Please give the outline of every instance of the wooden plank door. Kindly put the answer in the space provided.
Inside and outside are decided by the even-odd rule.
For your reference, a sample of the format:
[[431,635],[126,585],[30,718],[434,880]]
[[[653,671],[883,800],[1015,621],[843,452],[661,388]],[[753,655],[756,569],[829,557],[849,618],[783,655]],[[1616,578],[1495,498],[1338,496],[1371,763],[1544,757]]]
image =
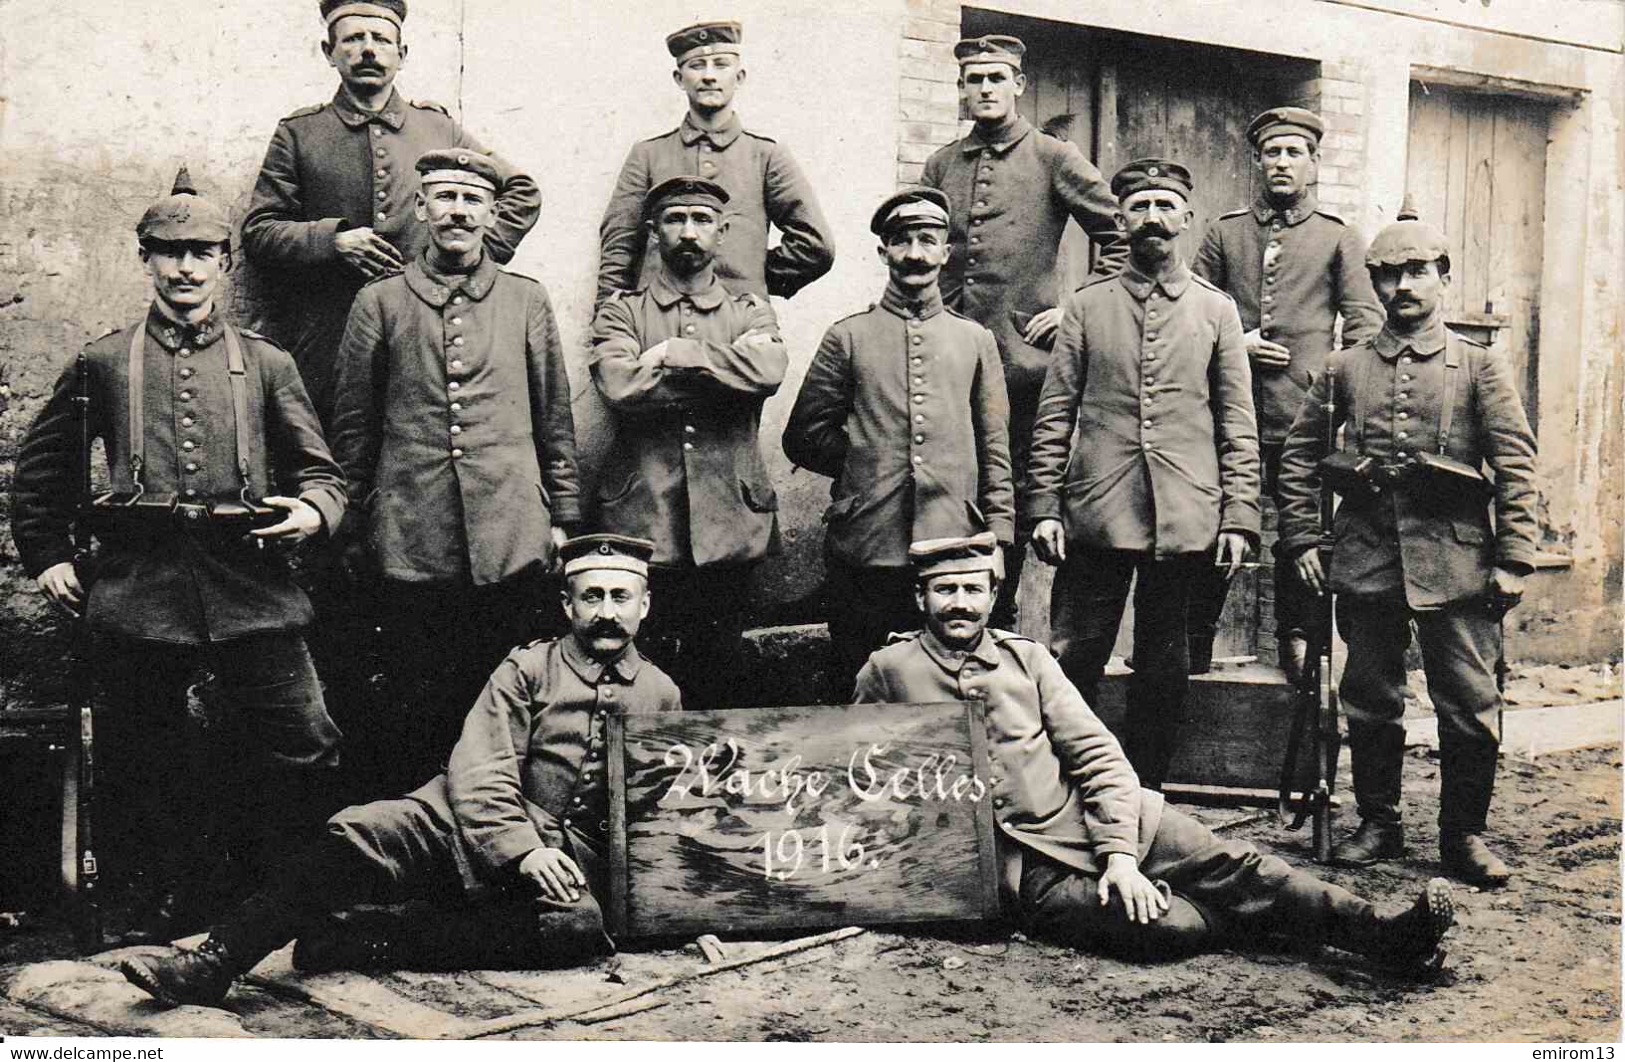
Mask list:
[[1532,425],[1536,421],[1540,288],[1543,259],[1546,152],[1552,105],[1521,98],[1412,82],[1406,188],[1422,218],[1442,228],[1449,241],[1453,280],[1445,295],[1447,320],[1472,338],[1488,339],[1509,358]]

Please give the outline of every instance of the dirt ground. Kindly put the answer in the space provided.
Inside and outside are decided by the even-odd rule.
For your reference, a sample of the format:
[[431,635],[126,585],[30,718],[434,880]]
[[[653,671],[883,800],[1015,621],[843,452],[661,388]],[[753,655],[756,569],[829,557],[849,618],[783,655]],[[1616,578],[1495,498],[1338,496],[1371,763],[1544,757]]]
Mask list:
[[[1417,985],[1369,970],[1356,958],[1327,951],[1307,956],[1285,948],[1246,947],[1161,966],[1135,966],[1034,942],[1007,931],[873,931],[776,960],[685,980],[642,996],[619,1018],[611,1012],[512,1031],[508,1037],[551,1039],[899,1041],[1617,1041],[1620,1037],[1620,756],[1616,749],[1550,755],[1532,764],[1504,759],[1492,830],[1518,876],[1500,892],[1461,890],[1446,972],[1436,983]],[[184,1024],[187,1009],[162,1015],[145,1002],[95,1007],[128,990],[111,970],[111,955],[91,964],[26,965],[71,954],[61,927],[45,922],[0,936],[0,1031],[10,1035],[92,1035],[103,1032],[223,1034]],[[574,974],[384,975],[369,985],[435,1019],[483,1021],[584,990],[606,1000],[662,978],[683,977],[705,968],[692,944],[686,951],[628,955]],[[1329,869],[1330,878],[1375,898],[1406,903],[1435,871],[1437,762],[1413,748],[1406,762],[1407,823],[1413,859],[1367,873]],[[232,1027],[254,1036],[376,1036],[390,1031],[281,992],[248,987],[230,997]],[[1201,810],[1200,816],[1304,864],[1309,832],[1289,833],[1244,811]],[[56,977],[102,978],[80,994],[21,991],[44,970]],[[729,942],[729,955],[748,955],[757,945]]]

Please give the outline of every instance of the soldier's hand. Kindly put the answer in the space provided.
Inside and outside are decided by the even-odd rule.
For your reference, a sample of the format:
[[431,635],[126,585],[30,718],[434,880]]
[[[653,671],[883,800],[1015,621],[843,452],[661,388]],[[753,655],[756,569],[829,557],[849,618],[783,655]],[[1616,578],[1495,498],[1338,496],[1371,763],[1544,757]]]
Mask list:
[[313,506],[299,498],[270,496],[263,499],[266,505],[287,510],[288,516],[276,524],[250,531],[249,535],[262,541],[273,541],[289,545],[301,542],[320,531],[323,525],[321,514]]
[[1290,351],[1285,347],[1262,338],[1260,329],[1244,333],[1243,342],[1251,360],[1255,366],[1270,369],[1284,369],[1290,366]]
[[1155,885],[1139,871],[1135,857],[1122,853],[1113,853],[1107,857],[1107,866],[1098,884],[1098,898],[1102,906],[1108,905],[1113,891],[1121,898],[1126,916],[1136,924],[1147,924],[1161,917],[1168,909],[1169,901]]
[[1249,542],[1245,535],[1234,532],[1223,532],[1218,536],[1215,552],[1215,566],[1227,568],[1226,579],[1232,579],[1245,561],[1249,551]]
[[1060,307],[1052,307],[1033,315],[1026,326],[1023,337],[1028,344],[1046,349],[1052,345],[1065,311]]
[[84,598],[84,591],[73,563],[65,561],[51,566],[38,576],[37,583],[42,591],[52,603],[77,618],[80,614]]
[[545,897],[559,903],[575,903],[581,899],[581,890],[588,884],[577,864],[561,849],[544,847],[533,850],[523,858],[518,869],[520,874],[537,885]]
[[336,232],[334,238],[334,248],[346,263],[369,279],[401,271],[404,264],[398,249],[370,228],[363,227]]
[[640,354],[638,360],[645,368],[661,368],[665,366],[670,340],[663,340]]
[[1498,566],[1492,571],[1490,581],[1491,606],[1502,612],[1509,611],[1520,603],[1526,587],[1526,576]]
[[1294,564],[1298,575],[1306,587],[1318,596],[1325,593],[1325,578],[1318,548],[1310,548],[1305,550],[1295,559]]
[[1031,540],[1040,559],[1049,565],[1058,565],[1064,561],[1066,554],[1064,530],[1060,520],[1051,518],[1039,521],[1033,530]]

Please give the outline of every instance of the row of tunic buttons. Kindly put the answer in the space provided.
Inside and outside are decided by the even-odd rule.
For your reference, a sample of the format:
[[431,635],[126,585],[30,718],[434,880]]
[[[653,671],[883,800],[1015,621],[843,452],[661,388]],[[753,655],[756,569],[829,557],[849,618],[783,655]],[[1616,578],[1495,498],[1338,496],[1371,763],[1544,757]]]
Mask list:
[[[986,700],[988,693],[986,686],[979,682],[972,684],[962,684],[965,679],[977,679],[984,676],[984,671],[981,665],[974,660],[967,660],[960,670],[963,695],[979,700]],[[990,749],[997,745],[997,737],[990,722],[988,728],[988,743]],[[995,795],[993,801],[994,808],[1003,808],[1008,803],[1007,798],[1001,795]],[[1002,778],[995,774],[989,777],[990,787],[997,788],[1002,782]]]
[[[580,787],[592,785],[593,779],[593,770],[591,765],[599,759],[599,753],[602,743],[603,713],[594,713],[585,765],[581,773],[576,794],[571,801],[572,810],[561,819],[562,826],[568,827],[572,825],[572,815],[585,811],[585,798]],[[606,681],[601,679],[597,689],[601,700],[613,701],[615,697],[615,688]],[[608,830],[608,821],[600,821],[599,826],[601,830]]]
[[[193,438],[184,438],[181,445],[182,450],[190,456],[197,449],[198,443]],[[195,375],[195,370],[188,366],[182,366],[176,373],[181,379],[188,380]],[[197,473],[200,467],[196,461],[188,460],[183,465],[185,473]],[[180,422],[183,428],[194,427],[195,419],[189,415],[183,415]],[[192,394],[191,390],[183,389],[177,395],[182,402],[191,402]],[[191,348],[183,347],[176,353],[183,358],[190,358],[192,354]],[[187,487],[181,492],[188,497],[197,497],[196,488]]]
[[[1158,330],[1161,326],[1155,323],[1159,319],[1158,300],[1158,292],[1154,288],[1147,298],[1146,319],[1148,323],[1144,338],[1148,342],[1154,342],[1160,334]],[[1154,395],[1147,390],[1142,390],[1142,405],[1151,405]],[[1156,359],[1156,349],[1145,349],[1144,360],[1149,363]],[[1142,428],[1149,429],[1153,426],[1152,420],[1147,418],[1142,420]],[[1142,440],[1142,449],[1149,451],[1153,448],[1150,440]],[[1154,378],[1148,374],[1144,379],[1148,388],[1154,381]]]
[[[917,331],[921,324],[921,319],[915,315],[907,320],[907,328],[910,338],[910,344],[914,349],[911,353],[910,364],[913,369],[922,370],[923,358],[918,349],[923,343],[923,338]],[[911,377],[913,385],[918,386],[923,384],[923,376],[917,371]],[[925,395],[915,392],[912,397],[914,404],[918,405],[923,404]],[[923,444],[926,436],[922,433],[916,433],[913,440],[917,444]],[[923,463],[923,456],[915,453],[911,459],[913,464],[918,465]],[[916,413],[914,420],[917,425],[922,425],[924,421],[923,414]]]
[[[1402,408],[1396,411],[1395,416],[1397,421],[1407,421],[1409,417],[1409,410]],[[1396,439],[1402,447],[1409,434],[1406,430],[1396,430]],[[1399,358],[1401,366],[1410,366],[1413,360],[1408,354]],[[1403,401],[1409,398],[1409,391],[1400,390],[1396,396],[1396,400]],[[1408,384],[1412,378],[1411,374],[1402,372],[1400,378],[1401,384]],[[1395,455],[1403,460],[1408,455],[1402,450]]]
[[[686,338],[694,335],[696,331],[696,324],[689,318],[692,312],[692,306],[685,300],[680,306],[680,316],[683,321],[681,331]],[[683,427],[685,436],[693,436],[697,431],[693,424],[685,423]],[[692,451],[696,448],[691,438],[686,438],[682,444],[684,451]],[[702,145],[702,150],[709,150],[709,145]]]
[[[1261,297],[1261,304],[1264,308],[1260,316],[1261,334],[1264,338],[1268,338],[1273,317],[1269,308],[1273,305],[1273,294],[1267,291]],[[1266,250],[1277,252],[1276,261],[1281,246],[1279,235],[1283,226],[1282,220],[1278,217],[1272,221],[1271,228],[1272,235]],[[1266,277],[1266,286],[1274,284],[1275,273],[1268,273]]]
[[[462,404],[456,396],[461,389],[461,382],[455,379],[449,379],[447,386],[451,397],[449,409],[453,416],[448,433],[455,438],[462,433],[463,427],[456,417],[462,410]],[[448,374],[462,371],[465,365],[460,357],[454,356],[448,364]],[[464,337],[459,334],[448,337],[448,341],[452,347],[460,348],[465,345]],[[447,322],[450,327],[459,327],[463,324],[459,311],[452,311],[452,315]],[[451,458],[462,458],[466,452],[459,447],[453,446],[450,451]],[[449,304],[459,306],[464,302],[463,294],[456,294],[449,300]],[[438,288],[436,292],[437,297],[443,294]]]
[[[371,126],[374,139],[381,139],[384,135],[384,130],[382,126],[375,124]],[[380,188],[375,195],[381,204],[387,200],[387,192]],[[381,209],[376,212],[376,219],[381,222],[388,220],[388,213]],[[387,157],[386,149],[380,146],[375,149],[375,153],[378,158],[382,159]],[[383,179],[387,177],[388,173],[387,169],[381,167],[377,172],[378,179]]]

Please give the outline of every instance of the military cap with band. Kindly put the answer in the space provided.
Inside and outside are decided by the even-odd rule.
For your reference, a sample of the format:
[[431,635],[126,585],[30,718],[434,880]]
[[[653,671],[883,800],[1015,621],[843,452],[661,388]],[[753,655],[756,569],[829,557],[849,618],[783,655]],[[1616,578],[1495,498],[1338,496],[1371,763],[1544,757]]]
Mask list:
[[1123,166],[1112,178],[1110,187],[1114,196],[1120,200],[1141,191],[1156,189],[1172,191],[1187,199],[1191,196],[1193,184],[1189,170],[1179,163],[1159,158],[1147,158],[1132,161]]
[[567,539],[560,548],[564,576],[568,577],[585,571],[600,570],[624,571],[647,577],[649,561],[656,546],[651,540],[610,533],[595,533]]
[[1393,223],[1382,229],[1371,242],[1366,255],[1366,264],[1369,270],[1385,266],[1400,266],[1415,262],[1433,262],[1442,259],[1448,264],[1449,247],[1445,234],[1434,226],[1419,219],[1411,200],[1407,195]]
[[199,195],[186,167],[182,165],[177,172],[170,194],[149,206],[135,227],[138,240],[144,244],[150,241],[171,242],[230,243],[231,229],[225,213],[217,204]]
[[689,26],[668,35],[665,44],[679,66],[692,58],[717,54],[741,54],[742,28],[740,23],[732,21],[702,23]]
[[949,224],[949,199],[945,193],[935,188],[916,186],[900,190],[887,197],[872,215],[870,227],[874,234],[881,236],[895,228],[911,225],[928,225],[946,228]]
[[449,183],[480,187],[495,193],[501,183],[495,162],[486,155],[463,148],[432,149],[419,157],[415,164],[422,185]]
[[954,54],[960,66],[984,63],[1006,63],[1017,71],[1021,70],[1026,47],[1020,39],[1006,35],[985,35],[980,37],[963,39],[954,46]]
[[971,536],[940,538],[916,541],[910,544],[908,555],[917,579],[924,580],[947,574],[967,574],[985,571],[1000,579],[1004,576],[1003,555],[993,531],[984,531]]
[[720,211],[730,198],[726,190],[714,182],[698,176],[680,175],[669,178],[653,187],[646,195],[644,201],[644,216],[652,218],[667,206],[676,204],[708,207]]
[[1261,147],[1266,140],[1273,136],[1294,134],[1304,136],[1314,145],[1318,145],[1324,131],[1324,124],[1318,115],[1306,109],[1297,107],[1277,107],[1263,112],[1254,118],[1247,128],[1247,137],[1255,148]]
[[407,14],[407,0],[320,0],[320,13],[325,25],[331,26],[338,19],[348,16],[379,17],[391,20],[398,27],[402,26]]

